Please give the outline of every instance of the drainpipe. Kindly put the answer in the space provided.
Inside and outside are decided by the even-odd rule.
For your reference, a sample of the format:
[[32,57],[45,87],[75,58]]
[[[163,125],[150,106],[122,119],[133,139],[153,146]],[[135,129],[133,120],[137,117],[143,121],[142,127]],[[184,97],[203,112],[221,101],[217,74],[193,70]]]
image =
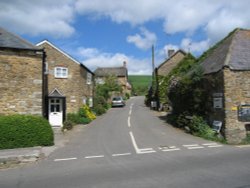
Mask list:
[[46,53],[44,49],[42,51],[42,104],[43,118],[44,116],[47,120],[48,118],[48,82],[46,66]]

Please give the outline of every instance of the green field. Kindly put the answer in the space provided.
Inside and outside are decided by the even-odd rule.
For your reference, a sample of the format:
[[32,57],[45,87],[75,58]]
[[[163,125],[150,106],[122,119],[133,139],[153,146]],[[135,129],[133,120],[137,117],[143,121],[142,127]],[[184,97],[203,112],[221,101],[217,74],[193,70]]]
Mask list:
[[129,81],[132,85],[133,89],[133,93],[136,93],[138,95],[144,95],[146,94],[151,83],[152,77],[151,75],[129,75],[128,77]]

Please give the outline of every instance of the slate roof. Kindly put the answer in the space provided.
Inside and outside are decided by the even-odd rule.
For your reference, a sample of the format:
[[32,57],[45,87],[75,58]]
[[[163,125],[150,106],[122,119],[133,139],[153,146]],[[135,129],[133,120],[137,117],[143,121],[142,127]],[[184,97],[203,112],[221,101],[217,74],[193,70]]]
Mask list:
[[40,50],[40,48],[39,48],[25,40],[14,34],[9,32],[4,29],[0,27],[0,47],[8,48],[21,49],[36,50]]
[[240,29],[236,29],[234,32],[221,41],[221,42],[201,64],[202,67],[204,71],[204,74],[208,74],[217,72],[226,67],[230,68],[232,70],[250,70],[250,30]]
[[179,53],[183,53],[181,54],[186,55],[186,54],[187,53],[182,50],[177,50],[174,54],[169,57],[162,63],[158,66],[158,69],[162,67],[160,66],[162,66],[166,63],[176,55]]
[[127,68],[125,67],[100,67],[98,68],[94,71],[94,73],[95,75],[100,77],[104,77],[109,75],[113,75],[119,77],[126,77],[127,75]]

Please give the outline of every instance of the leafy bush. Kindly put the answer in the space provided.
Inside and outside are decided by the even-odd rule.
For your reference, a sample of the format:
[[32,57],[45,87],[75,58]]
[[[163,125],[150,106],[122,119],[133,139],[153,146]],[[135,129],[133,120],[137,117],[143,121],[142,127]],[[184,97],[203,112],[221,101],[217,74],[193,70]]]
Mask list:
[[81,116],[77,113],[68,113],[67,115],[67,119],[66,117],[67,121],[73,122],[71,123],[75,124],[80,124],[81,122]]
[[64,129],[71,130],[73,128],[74,124],[72,121],[68,120],[66,120],[65,122],[64,120],[63,127],[63,131]]
[[186,113],[182,113],[184,114],[179,114],[181,115],[177,116],[176,121],[176,125],[175,123],[176,127],[180,128],[184,128],[185,126],[189,125],[190,121],[191,120],[187,118],[187,114]]
[[92,120],[88,118],[84,117],[81,117],[81,121],[80,119],[81,123],[82,124],[89,124]]
[[53,131],[49,123],[46,119],[43,118],[38,116],[24,115],[10,115],[8,116],[0,116],[0,149],[7,149],[27,147],[42,146],[50,146],[54,144],[54,136]]
[[101,115],[105,113],[106,111],[106,110],[103,105],[99,104],[96,104],[93,109],[93,110],[96,114],[97,115]]
[[125,94],[126,100],[130,98],[130,94],[128,93]]
[[250,135],[249,132],[246,136],[246,137],[242,142],[241,144],[250,144]]
[[93,113],[89,107],[90,106],[84,105],[79,109],[78,115],[79,114],[80,117],[84,117],[90,120],[90,121],[96,119],[96,117],[94,113]]

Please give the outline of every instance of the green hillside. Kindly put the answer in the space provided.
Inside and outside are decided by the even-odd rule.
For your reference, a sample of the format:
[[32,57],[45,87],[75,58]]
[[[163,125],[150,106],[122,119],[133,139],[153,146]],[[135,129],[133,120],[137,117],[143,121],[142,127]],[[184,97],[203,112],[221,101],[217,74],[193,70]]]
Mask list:
[[147,92],[149,85],[150,87],[152,76],[150,75],[129,75],[128,77],[129,81],[131,84],[133,88],[133,93],[136,93],[138,95],[145,95]]

